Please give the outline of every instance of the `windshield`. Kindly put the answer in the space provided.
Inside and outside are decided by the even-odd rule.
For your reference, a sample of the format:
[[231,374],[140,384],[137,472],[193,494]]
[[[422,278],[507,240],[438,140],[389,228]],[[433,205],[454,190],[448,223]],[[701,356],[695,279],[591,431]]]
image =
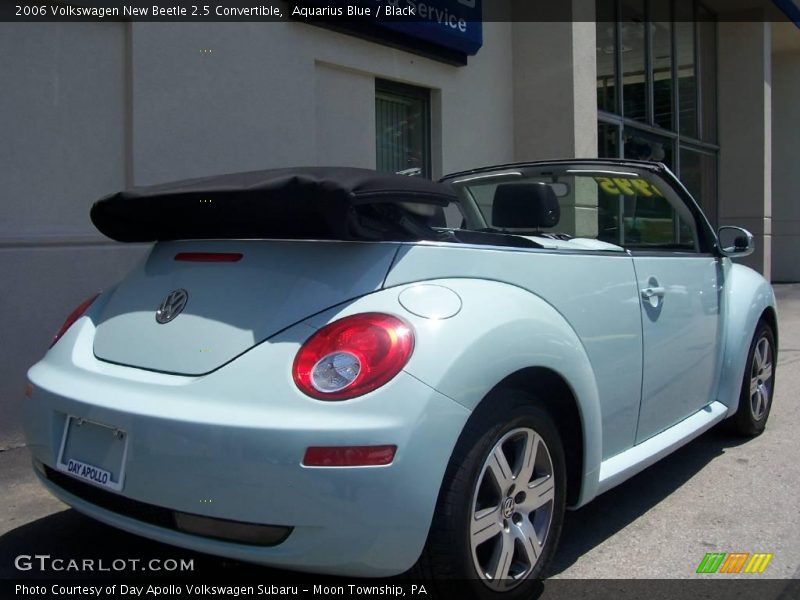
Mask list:
[[692,214],[672,188],[657,175],[645,169],[601,165],[577,166],[546,166],[539,165],[465,175],[448,181],[458,190],[462,218],[461,229],[508,234],[533,238],[547,238],[561,240],[594,240],[615,248],[665,249],[696,252],[698,237]]

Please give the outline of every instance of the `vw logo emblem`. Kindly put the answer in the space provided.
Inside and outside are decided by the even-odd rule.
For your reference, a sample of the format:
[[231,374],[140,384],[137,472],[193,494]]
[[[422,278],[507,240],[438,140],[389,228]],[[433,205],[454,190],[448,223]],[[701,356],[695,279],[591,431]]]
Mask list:
[[170,322],[181,313],[184,309],[188,300],[188,292],[183,289],[178,289],[169,293],[165,299],[161,303],[155,315],[156,321],[160,324],[165,324]]
[[510,518],[513,515],[515,506],[514,500],[510,497],[507,497],[504,501],[502,505],[503,516],[506,518]]

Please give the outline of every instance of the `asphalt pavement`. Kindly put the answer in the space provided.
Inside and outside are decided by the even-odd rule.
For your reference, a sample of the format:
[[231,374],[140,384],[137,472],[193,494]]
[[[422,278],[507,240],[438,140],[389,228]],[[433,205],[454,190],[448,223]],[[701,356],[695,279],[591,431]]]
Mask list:
[[[766,432],[758,438],[747,440],[730,436],[721,428],[715,428],[632,479],[605,494],[580,510],[568,513],[561,544],[549,576],[556,578],[670,579],[704,577],[695,573],[706,552],[768,552],[774,554],[763,577],[800,579],[800,445],[797,436],[800,431],[800,411],[797,400],[800,383],[800,285],[780,285],[775,287],[779,305],[780,344],[774,403]],[[0,510],[0,579],[25,575],[14,568],[14,558],[19,555],[47,554],[67,558],[195,558],[195,570],[279,576],[281,572],[193,553],[133,536],[86,518],[49,495],[38,483],[30,468],[26,447],[0,449],[0,489],[3,495]]]

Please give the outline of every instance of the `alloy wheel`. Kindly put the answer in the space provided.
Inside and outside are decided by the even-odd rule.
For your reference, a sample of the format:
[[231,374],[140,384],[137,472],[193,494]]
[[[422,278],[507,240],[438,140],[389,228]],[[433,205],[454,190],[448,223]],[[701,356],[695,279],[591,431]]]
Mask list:
[[484,462],[474,490],[470,514],[470,543],[474,566],[480,578],[494,591],[506,591],[520,584],[534,569],[543,551],[551,525],[553,515],[555,488],[553,463],[547,445],[537,432],[529,428],[517,428],[506,433],[494,446]]
[[754,420],[760,421],[768,411],[773,382],[773,351],[770,341],[766,336],[762,336],[758,341],[755,347],[751,366],[750,387],[750,409]]

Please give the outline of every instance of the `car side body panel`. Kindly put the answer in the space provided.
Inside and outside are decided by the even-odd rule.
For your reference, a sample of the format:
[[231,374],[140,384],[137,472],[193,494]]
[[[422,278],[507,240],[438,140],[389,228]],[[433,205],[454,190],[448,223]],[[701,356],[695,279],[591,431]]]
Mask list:
[[726,258],[723,264],[724,274],[723,317],[724,329],[724,340],[722,366],[717,394],[717,399],[728,408],[728,415],[734,414],[738,408],[740,391],[750,345],[759,320],[767,309],[772,309],[777,316],[777,307],[774,292],[771,285],[760,274],[746,266],[735,263]]
[[704,254],[686,255],[664,253],[642,256],[634,252],[634,262],[641,290],[663,285],[664,298],[653,297],[642,301],[643,315],[642,322],[644,355],[642,397],[637,433],[636,444],[641,443],[692,415],[705,406],[715,397],[721,362],[722,334],[721,318],[722,274],[719,257]]
[[[537,314],[546,309],[548,319],[559,322],[577,338],[589,362],[601,402],[601,460],[625,450],[634,443],[641,390],[642,340],[639,297],[631,256],[622,252],[565,252],[541,250],[516,250],[422,244],[402,246],[386,280],[386,287],[442,278],[468,278],[478,280],[486,286],[474,301],[481,310],[470,312],[471,318],[463,321],[468,331],[484,322],[502,330],[493,336],[488,350],[500,356],[510,355],[501,339],[518,339],[521,346],[529,345],[528,352],[558,355],[563,346],[559,338],[549,338],[546,348],[538,337],[536,342],[529,341],[530,331],[516,333],[513,326],[503,327],[513,315],[542,320]],[[488,390],[504,377],[494,379],[494,374],[505,376],[510,373],[486,372],[484,386],[464,386],[457,391],[448,387],[458,381],[438,383],[446,375],[432,366],[430,376],[434,387],[443,391],[469,407],[474,407]],[[479,360],[470,369],[491,369],[492,362]],[[506,284],[504,293],[490,285],[493,281]],[[487,352],[487,344],[481,344],[474,353]],[[505,303],[502,309],[493,308],[498,301]],[[527,367],[545,366],[532,361]],[[504,300],[506,292],[514,299]]]

